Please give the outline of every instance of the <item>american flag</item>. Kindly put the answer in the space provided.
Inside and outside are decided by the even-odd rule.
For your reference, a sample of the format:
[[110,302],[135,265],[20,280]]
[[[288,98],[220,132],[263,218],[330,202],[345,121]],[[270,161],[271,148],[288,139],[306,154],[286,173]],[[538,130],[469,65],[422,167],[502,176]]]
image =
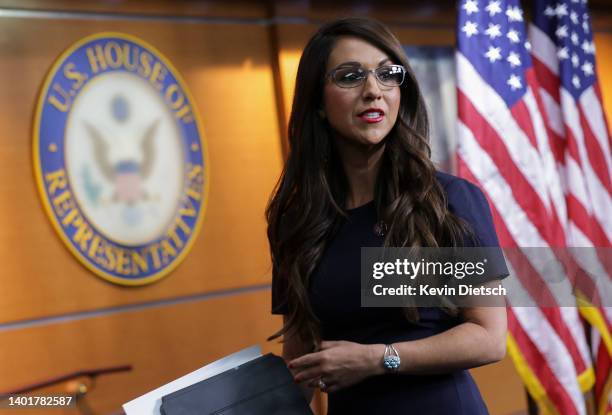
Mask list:
[[[500,241],[505,247],[610,246],[612,238],[612,165],[609,136],[595,73],[594,49],[587,6],[583,0],[536,1],[528,38],[524,14],[518,0],[460,0],[457,33],[458,117],[458,167],[460,175],[478,184],[488,196]],[[508,349],[527,388],[545,414],[586,414],[583,392],[588,391],[599,377],[609,379],[609,364],[602,363],[594,373],[591,354],[594,344],[589,348],[577,307],[540,307],[533,298],[534,307],[508,307],[509,328]],[[533,297],[529,283],[540,277],[538,264],[526,249],[523,254],[509,258],[509,268],[521,270],[514,292],[528,298]],[[609,309],[588,307],[582,313],[593,324],[598,321],[599,342],[596,351],[610,353],[610,338]],[[597,291],[597,282],[583,275],[575,281],[576,287],[586,292]],[[552,260],[560,261],[560,273],[570,264],[553,256]],[[607,270],[606,258],[595,258]],[[580,263],[581,258],[571,258],[571,262]],[[599,392],[609,395],[603,386]]]

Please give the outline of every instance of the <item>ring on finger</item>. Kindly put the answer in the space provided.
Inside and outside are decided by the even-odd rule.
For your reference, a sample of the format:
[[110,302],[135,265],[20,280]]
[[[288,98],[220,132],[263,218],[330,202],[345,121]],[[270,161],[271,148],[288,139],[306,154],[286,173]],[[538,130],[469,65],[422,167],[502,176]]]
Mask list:
[[327,388],[327,384],[321,379],[319,379],[318,384],[318,385],[321,390],[326,390]]

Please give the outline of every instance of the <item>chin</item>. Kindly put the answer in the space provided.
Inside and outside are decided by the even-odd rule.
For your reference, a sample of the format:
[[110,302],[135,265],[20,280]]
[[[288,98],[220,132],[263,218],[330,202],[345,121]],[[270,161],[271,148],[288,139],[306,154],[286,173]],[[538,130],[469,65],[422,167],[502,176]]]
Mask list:
[[337,137],[349,145],[363,147],[370,147],[378,145],[382,143],[387,136],[388,132],[382,131],[368,131],[364,133],[364,131],[351,131],[353,132],[342,134],[338,134]]
[[372,146],[377,145],[382,143],[388,134],[389,133],[380,132],[380,133],[364,135],[360,137],[358,141],[363,144],[365,145]]
[[380,145],[384,140],[384,137],[378,137],[376,138],[367,138],[369,139],[360,140],[361,144],[368,147]]

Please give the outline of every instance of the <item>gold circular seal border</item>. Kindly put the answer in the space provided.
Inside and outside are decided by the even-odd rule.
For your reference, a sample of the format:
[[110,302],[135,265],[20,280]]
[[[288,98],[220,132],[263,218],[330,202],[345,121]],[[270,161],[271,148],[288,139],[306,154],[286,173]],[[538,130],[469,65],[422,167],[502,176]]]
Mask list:
[[[157,281],[166,276],[176,269],[189,253],[198,235],[203,221],[204,213],[207,209],[209,194],[209,166],[208,147],[198,109],[197,104],[180,73],[164,54],[151,44],[135,36],[125,33],[108,31],[92,34],[84,37],[67,47],[54,62],[45,77],[44,83],[39,91],[32,132],[33,140],[33,147],[32,151],[35,179],[40,197],[43,203],[44,209],[60,239],[78,261],[96,275],[110,282],[124,286],[140,286],[150,284]],[[203,198],[192,234],[181,252],[170,265],[158,272],[145,278],[134,280],[120,278],[94,266],[74,247],[56,218],[47,196],[42,177],[39,148],[40,124],[42,112],[45,102],[45,97],[54,76],[69,55],[85,44],[106,37],[113,37],[130,41],[154,53],[159,60],[172,72],[191,104],[200,140],[200,148],[204,169],[204,185]]]

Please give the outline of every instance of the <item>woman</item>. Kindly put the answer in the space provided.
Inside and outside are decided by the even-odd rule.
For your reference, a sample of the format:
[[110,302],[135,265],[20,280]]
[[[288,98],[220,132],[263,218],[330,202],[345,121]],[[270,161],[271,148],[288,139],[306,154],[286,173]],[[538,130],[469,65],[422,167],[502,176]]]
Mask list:
[[[309,401],[315,386],[328,393],[329,414],[484,414],[488,412],[474,383],[466,369],[498,361],[505,355],[506,316],[504,307],[473,307],[460,309],[424,308],[361,308],[360,303],[360,247],[365,246],[412,246],[435,247],[471,245],[494,246],[498,245],[486,199],[476,187],[459,178],[437,172],[429,159],[427,111],[400,43],[386,27],[373,20],[353,18],[335,21],[321,27],[306,46],[300,61],[289,128],[290,150],[285,168],[267,210],[268,234],[273,260],[273,313],[284,315],[284,327],[270,338],[283,337],[283,355],[297,382],[304,386]],[[385,368],[384,357],[399,355],[399,368]],[[491,277],[502,278],[506,271]]]

